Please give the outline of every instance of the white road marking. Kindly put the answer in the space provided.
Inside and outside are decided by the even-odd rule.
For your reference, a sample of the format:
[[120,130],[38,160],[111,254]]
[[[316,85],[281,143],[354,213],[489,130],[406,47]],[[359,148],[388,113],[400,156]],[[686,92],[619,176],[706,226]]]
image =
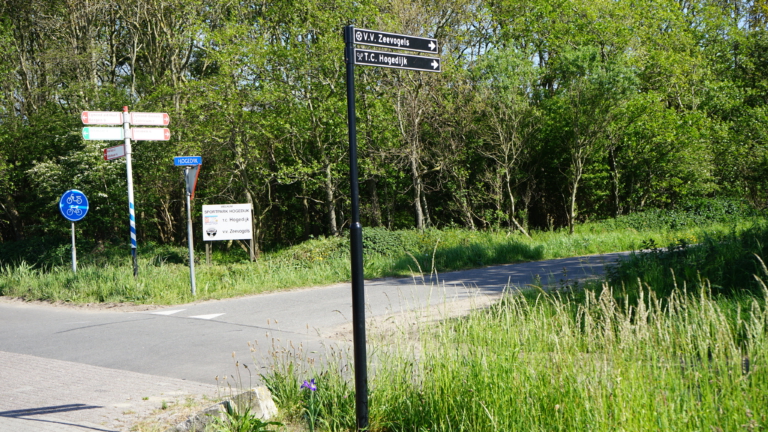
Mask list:
[[222,315],[224,315],[224,313],[221,313],[217,314],[212,314],[206,315],[192,316],[188,318],[198,319],[209,320],[213,319]]
[[164,315],[166,316],[181,312],[185,310],[186,309],[180,309],[178,310],[171,310],[156,312],[151,312],[151,314],[160,315]]

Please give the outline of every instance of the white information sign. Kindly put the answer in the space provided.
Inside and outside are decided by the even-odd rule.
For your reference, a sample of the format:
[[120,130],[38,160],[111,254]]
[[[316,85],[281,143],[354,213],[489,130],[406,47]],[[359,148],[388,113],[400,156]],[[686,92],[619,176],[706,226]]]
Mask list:
[[81,113],[81,119],[84,124],[109,125],[119,125],[124,123],[123,114],[122,112],[114,112],[92,111],[85,111]]
[[132,112],[130,115],[130,123],[134,125],[166,126],[169,125],[170,121],[169,115],[166,113],[154,113]]
[[203,205],[203,221],[202,225],[204,241],[231,240],[250,240],[252,237],[252,212],[250,204],[230,204],[226,205]]
[[167,128],[131,128],[132,139],[139,141],[166,141],[170,140],[170,130]]
[[126,156],[125,155],[125,145],[121,145],[112,147],[103,150],[104,156],[103,156],[105,160],[112,160]]

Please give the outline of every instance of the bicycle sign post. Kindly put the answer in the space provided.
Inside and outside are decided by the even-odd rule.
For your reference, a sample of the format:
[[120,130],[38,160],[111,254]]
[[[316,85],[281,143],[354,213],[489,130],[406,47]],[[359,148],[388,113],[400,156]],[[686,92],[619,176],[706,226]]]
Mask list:
[[161,126],[168,126],[171,120],[167,113],[128,112],[128,107],[124,106],[122,112],[85,111],[81,113],[82,123],[86,125],[122,125],[122,127],[83,127],[81,136],[86,140],[123,140],[125,144],[106,149],[104,153],[105,160],[110,160],[125,157],[128,197],[130,238],[134,277],[138,278],[137,237],[134,201],[131,141],[170,141],[171,133],[168,128],[131,128],[130,125]]
[[75,231],[75,223],[83,219],[89,211],[89,204],[87,198],[84,193],[78,190],[73,189],[65,192],[61,197],[59,203],[59,209],[64,218],[71,222],[72,252],[72,270],[76,273],[76,254]]

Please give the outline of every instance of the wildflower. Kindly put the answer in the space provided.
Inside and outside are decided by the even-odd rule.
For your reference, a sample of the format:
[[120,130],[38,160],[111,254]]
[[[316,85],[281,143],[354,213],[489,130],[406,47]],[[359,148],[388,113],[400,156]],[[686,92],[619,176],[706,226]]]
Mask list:
[[306,381],[306,379],[301,386],[301,388],[306,388],[310,390],[311,391],[316,391],[317,389],[317,387],[315,383],[315,379],[313,377],[310,381]]

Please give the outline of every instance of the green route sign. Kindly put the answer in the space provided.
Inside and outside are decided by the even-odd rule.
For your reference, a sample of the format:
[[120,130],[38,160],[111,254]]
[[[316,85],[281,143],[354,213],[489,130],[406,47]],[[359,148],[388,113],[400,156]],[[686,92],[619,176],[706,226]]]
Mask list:
[[83,139],[88,140],[124,140],[124,129],[121,127],[84,127],[82,130],[82,135]]

